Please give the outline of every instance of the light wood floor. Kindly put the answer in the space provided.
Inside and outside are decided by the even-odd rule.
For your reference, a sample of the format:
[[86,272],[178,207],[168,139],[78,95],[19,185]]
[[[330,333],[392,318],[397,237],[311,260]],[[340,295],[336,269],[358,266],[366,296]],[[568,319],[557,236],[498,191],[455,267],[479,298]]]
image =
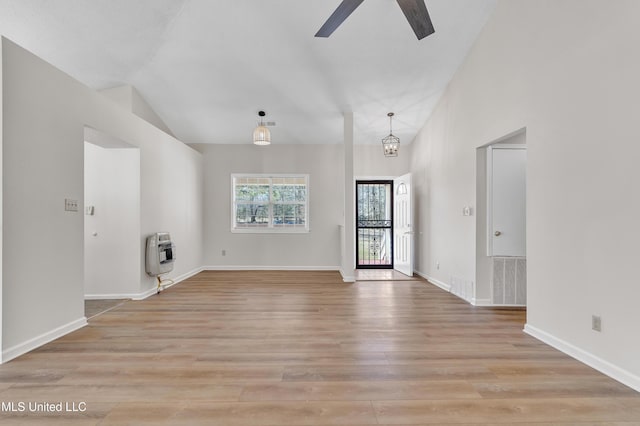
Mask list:
[[392,269],[355,269],[355,277],[357,281],[369,281],[392,280],[397,281],[406,280],[421,279],[416,276],[408,276]]
[[522,333],[525,315],[523,310],[476,308],[424,281],[380,281],[345,284],[335,272],[205,272],[144,301],[129,301],[92,319],[88,326],[0,367],[0,402],[26,401],[87,403],[84,413],[0,413],[0,424],[203,425],[238,426],[490,424],[515,425],[640,425],[640,394]]
[[102,299],[98,300],[85,300],[85,314],[86,318],[90,319],[95,316],[101,314],[118,306],[126,301],[128,299]]

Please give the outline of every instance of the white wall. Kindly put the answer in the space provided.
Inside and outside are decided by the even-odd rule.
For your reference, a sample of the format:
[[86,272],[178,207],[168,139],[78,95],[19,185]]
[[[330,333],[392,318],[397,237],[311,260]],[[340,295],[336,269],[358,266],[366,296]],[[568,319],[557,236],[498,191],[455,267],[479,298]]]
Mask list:
[[397,157],[384,157],[383,150],[381,144],[371,145],[364,145],[358,144],[354,145],[354,176],[359,177],[374,177],[378,176],[389,177],[397,177],[406,174],[409,170],[411,150],[410,145],[403,140]]
[[[265,268],[273,267],[318,268],[338,269],[340,262],[340,242],[338,225],[342,223],[344,184],[343,146],[339,145],[273,145],[262,147],[251,145],[203,145],[193,145],[203,153],[205,174],[205,232],[204,267]],[[302,173],[310,175],[310,232],[297,234],[248,234],[231,232],[230,173]],[[222,256],[222,250],[226,250],[226,256]]]
[[100,93],[112,100],[122,107],[143,119],[173,137],[174,135],[170,129],[148,104],[136,89],[133,86],[127,85],[101,90]]
[[[177,244],[178,258],[172,277],[181,277],[198,270],[202,264],[202,156],[182,143],[9,41],[2,38],[3,108],[4,125],[3,140],[3,213],[4,217],[3,254],[2,346],[5,361],[84,324],[83,246],[84,126],[90,126],[140,148],[141,191],[141,210],[139,243],[142,250],[146,235],[158,231],[170,231]],[[153,294],[155,285],[154,279],[140,272],[139,295]],[[80,212],[64,212],[64,198],[78,199]]]
[[[636,339],[640,313],[637,308],[640,292],[635,265],[640,257],[640,200],[631,183],[640,181],[640,145],[636,143],[637,101],[640,97],[640,34],[637,30],[640,3],[632,0],[601,1],[597,0],[534,1],[514,0],[500,2],[471,52],[448,87],[437,108],[412,145],[411,170],[417,178],[419,225],[417,269],[445,283],[456,277],[473,281],[475,274],[475,218],[461,216],[460,207],[474,203],[476,148],[522,128],[527,128],[528,164],[527,212],[528,300],[527,331],[640,390],[640,339]],[[591,330],[591,314],[602,315],[603,330],[600,334]],[[435,261],[440,261],[440,271],[435,268]]]
[[133,148],[104,148],[85,141],[84,164],[84,197],[85,207],[91,206],[95,209],[92,215],[84,214],[84,283],[85,299],[103,298],[123,298],[135,296],[139,293],[139,287],[141,269],[140,258],[140,150]]
[[476,149],[476,203],[473,209],[473,213],[476,218],[476,265],[475,285],[472,303],[486,305],[490,304],[491,296],[491,281],[493,265],[492,258],[487,255],[487,198],[488,194],[487,189],[488,180],[487,171],[487,159],[488,151],[486,147]]
[[340,231],[341,256],[340,271],[344,282],[355,282],[355,268],[356,264],[355,255],[356,248],[355,207],[356,202],[355,197],[355,189],[354,168],[356,160],[354,146],[354,116],[353,112],[349,111],[343,113],[343,143],[344,147],[343,152],[343,173],[341,173],[342,183],[343,188],[341,201],[342,213]]
[[113,101],[120,106],[130,112],[132,112],[133,98],[133,87],[129,85],[125,85],[101,90],[98,92]]
[[[3,144],[4,135],[3,126],[4,117],[3,108],[3,88],[4,84],[3,71],[3,54],[2,43],[0,39],[0,241],[3,241],[3,230],[4,226],[3,215],[3,192],[4,184],[3,153],[4,155]],[[3,278],[4,274],[3,269],[3,244],[0,244],[0,363],[3,362],[2,343],[3,327],[3,317],[2,313],[3,299]]]

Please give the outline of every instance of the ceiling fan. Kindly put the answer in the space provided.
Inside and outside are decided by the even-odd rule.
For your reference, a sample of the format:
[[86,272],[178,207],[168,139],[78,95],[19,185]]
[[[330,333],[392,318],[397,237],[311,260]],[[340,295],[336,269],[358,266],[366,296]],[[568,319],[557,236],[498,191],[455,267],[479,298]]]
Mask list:
[[[434,28],[427,10],[424,0],[396,0],[417,37],[420,40],[435,32]],[[329,37],[364,0],[343,0],[337,8],[315,35],[315,37]]]

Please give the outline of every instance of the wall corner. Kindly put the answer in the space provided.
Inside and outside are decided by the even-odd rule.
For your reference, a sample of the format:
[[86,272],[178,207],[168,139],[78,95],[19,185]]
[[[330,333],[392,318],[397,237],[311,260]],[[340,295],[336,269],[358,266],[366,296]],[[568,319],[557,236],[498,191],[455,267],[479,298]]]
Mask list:
[[3,178],[4,175],[3,170],[3,137],[4,133],[3,128],[4,115],[3,108],[4,103],[3,82],[3,46],[5,41],[4,37],[0,36],[0,365],[3,361],[2,351],[3,347],[2,333],[3,329],[3,263],[3,190],[4,185]]

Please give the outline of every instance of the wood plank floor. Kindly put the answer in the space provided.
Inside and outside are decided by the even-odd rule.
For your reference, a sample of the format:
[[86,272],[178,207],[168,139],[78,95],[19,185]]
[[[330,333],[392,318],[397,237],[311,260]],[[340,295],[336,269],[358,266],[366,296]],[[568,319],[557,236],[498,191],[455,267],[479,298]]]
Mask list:
[[86,318],[90,319],[95,316],[103,313],[123,303],[129,299],[101,299],[99,300],[85,300],[85,314]]
[[[640,394],[522,333],[526,312],[519,310],[476,308],[424,281],[380,281],[345,284],[336,272],[204,272],[145,301],[129,301],[90,320],[89,325],[0,367],[0,399],[3,403],[0,424],[120,425],[171,424],[181,425],[268,426],[488,424],[521,425],[640,425]],[[29,402],[70,403],[87,411],[48,412],[8,411],[9,405]]]

